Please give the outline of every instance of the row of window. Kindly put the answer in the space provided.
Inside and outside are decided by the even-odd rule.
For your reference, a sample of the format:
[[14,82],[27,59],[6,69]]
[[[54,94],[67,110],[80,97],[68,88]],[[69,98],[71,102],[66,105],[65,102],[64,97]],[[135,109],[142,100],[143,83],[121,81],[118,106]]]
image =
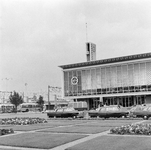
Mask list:
[[107,98],[103,98],[103,104],[108,105],[120,105],[124,107],[129,107],[135,105],[141,105],[145,103],[145,98],[146,100],[145,96],[140,96],[132,97],[134,96],[130,96],[126,97],[117,97]]
[[103,89],[89,90],[91,89],[87,90],[83,90],[80,92],[73,92],[69,91],[71,92],[66,91],[65,94],[65,96],[76,96],[91,95],[95,95],[104,94],[108,94],[123,93],[127,93],[140,92],[144,92],[151,91],[151,85],[145,85],[143,86],[136,86],[126,87],[110,88]]
[[[68,71],[64,72],[64,86],[65,96],[71,96],[86,95],[105,94],[118,93],[135,92],[146,91],[150,91],[151,89],[150,84],[151,86],[151,62],[142,62],[144,63],[127,64],[115,66],[98,67],[94,68],[79,70]],[[72,80],[74,76],[78,79],[76,84],[72,84]]]

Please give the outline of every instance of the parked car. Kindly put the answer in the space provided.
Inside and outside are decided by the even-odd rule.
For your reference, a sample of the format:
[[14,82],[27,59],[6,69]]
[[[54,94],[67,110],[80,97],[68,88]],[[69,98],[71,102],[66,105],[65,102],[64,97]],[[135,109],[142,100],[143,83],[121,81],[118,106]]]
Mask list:
[[151,118],[151,106],[143,106],[139,108],[135,108],[137,109],[133,110],[132,115],[133,117],[137,117],[142,118],[147,120],[147,118],[148,120],[150,116]]
[[69,117],[76,118],[79,114],[79,112],[73,108],[69,107],[71,108],[68,107],[66,108],[56,108],[58,109],[48,111],[47,114],[48,117],[55,117],[53,118],[58,117],[63,118],[61,117],[65,118]]
[[136,117],[136,115],[134,115],[138,112],[142,111],[142,109],[146,106],[144,105],[136,105],[132,107],[129,111],[129,117]]
[[111,105],[113,106],[107,106],[101,107],[96,110],[90,110],[88,113],[90,117],[97,117],[104,118],[117,117],[115,118],[123,117],[123,118],[128,116],[129,112],[127,109],[121,106],[115,105]]

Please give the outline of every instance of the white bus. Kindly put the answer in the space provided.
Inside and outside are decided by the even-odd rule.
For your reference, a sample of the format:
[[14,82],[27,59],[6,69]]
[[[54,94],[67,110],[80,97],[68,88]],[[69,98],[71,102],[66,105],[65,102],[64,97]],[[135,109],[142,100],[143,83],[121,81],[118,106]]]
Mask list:
[[12,104],[0,104],[0,113],[10,113],[14,111],[15,106]]
[[41,111],[41,110],[40,106],[36,103],[23,103],[19,105],[17,110],[21,112],[26,112],[31,111],[36,112],[37,111]]

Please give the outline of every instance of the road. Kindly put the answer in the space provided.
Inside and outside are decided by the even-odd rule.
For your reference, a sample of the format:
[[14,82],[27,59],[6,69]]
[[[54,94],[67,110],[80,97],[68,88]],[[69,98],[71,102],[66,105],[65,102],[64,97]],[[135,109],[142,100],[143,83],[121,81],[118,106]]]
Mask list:
[[29,112],[21,113],[23,112],[18,112],[16,113],[2,113],[0,114],[0,118],[8,118],[21,117],[36,117],[43,118],[47,119],[47,114],[46,113],[36,112]]

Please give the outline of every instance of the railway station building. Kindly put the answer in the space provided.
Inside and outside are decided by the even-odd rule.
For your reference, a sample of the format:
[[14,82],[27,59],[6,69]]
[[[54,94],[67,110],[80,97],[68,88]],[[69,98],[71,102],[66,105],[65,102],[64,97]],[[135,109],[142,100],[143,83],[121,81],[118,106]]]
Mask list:
[[126,56],[111,58],[99,60],[96,60],[96,45],[90,42],[86,44],[86,55],[87,61],[85,62],[70,64],[58,66],[62,68],[63,76],[63,94],[65,99],[77,101],[83,101],[87,102],[88,110],[97,108],[101,105],[120,105],[124,107],[130,107],[134,105],[149,104],[151,103],[151,53],[146,53]]

